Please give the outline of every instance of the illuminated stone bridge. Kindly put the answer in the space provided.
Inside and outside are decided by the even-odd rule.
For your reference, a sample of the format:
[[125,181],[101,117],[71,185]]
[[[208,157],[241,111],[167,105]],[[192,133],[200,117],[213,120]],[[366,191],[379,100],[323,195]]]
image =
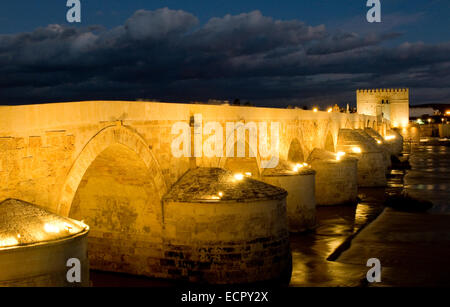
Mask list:
[[[0,201],[13,198],[36,204],[58,214],[85,221],[90,226],[89,249],[91,267],[100,269],[159,277],[222,283],[233,282],[249,282],[272,279],[288,275],[290,261],[286,220],[286,191],[280,188],[274,189],[262,181],[261,156],[243,158],[217,157],[174,157],[171,150],[172,142],[178,136],[171,133],[173,124],[184,121],[192,127],[194,114],[202,114],[203,124],[210,121],[219,122],[225,128],[227,122],[279,122],[279,159],[284,163],[305,162],[315,148],[331,152],[346,151],[347,142],[338,143],[339,132],[343,129],[357,129],[372,128],[385,136],[389,123],[377,123],[375,116],[331,112],[234,106],[145,102],[103,101],[80,102],[0,107]],[[238,171],[250,176],[234,187],[242,192],[235,194],[228,178]],[[218,193],[220,201],[204,196],[209,193]],[[247,153],[259,151],[246,142]],[[203,171],[195,173],[197,167],[202,167]],[[177,193],[181,188],[189,193]],[[221,173],[225,168],[233,172]]]

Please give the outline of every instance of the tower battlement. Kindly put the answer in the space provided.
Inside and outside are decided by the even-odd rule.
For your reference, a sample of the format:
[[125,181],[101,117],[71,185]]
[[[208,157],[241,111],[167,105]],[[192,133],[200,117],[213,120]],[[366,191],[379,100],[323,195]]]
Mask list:
[[357,93],[384,93],[399,92],[403,92],[408,93],[410,89],[406,88],[382,88],[380,89],[357,89]]

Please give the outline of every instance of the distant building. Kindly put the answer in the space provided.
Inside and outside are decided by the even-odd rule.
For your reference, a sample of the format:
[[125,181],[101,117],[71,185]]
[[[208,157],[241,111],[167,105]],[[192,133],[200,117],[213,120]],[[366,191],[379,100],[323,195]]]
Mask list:
[[372,116],[377,116],[379,122],[383,118],[390,120],[393,126],[407,125],[409,121],[409,89],[405,88],[399,89],[361,89],[357,90],[357,110],[359,114],[371,115]]
[[432,107],[416,106],[412,106],[411,105],[409,115],[410,113],[410,118],[419,118],[423,116],[431,116],[436,115],[436,112],[440,112]]

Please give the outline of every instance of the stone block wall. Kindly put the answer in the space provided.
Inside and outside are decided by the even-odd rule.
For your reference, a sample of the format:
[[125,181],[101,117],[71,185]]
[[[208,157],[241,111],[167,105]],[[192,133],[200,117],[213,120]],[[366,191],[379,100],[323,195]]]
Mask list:
[[160,261],[165,273],[172,278],[191,281],[223,284],[228,283],[245,283],[278,279],[284,279],[285,283],[290,277],[291,262],[286,217],[286,203],[284,199],[240,203],[236,202],[224,203],[188,203],[166,202],[164,206],[164,258]]

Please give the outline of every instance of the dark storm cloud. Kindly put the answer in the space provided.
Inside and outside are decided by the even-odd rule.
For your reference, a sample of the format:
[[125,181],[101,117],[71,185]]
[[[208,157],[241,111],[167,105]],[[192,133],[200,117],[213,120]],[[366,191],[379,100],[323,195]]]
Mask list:
[[[239,98],[270,105],[329,103],[353,100],[355,89],[361,87],[413,87],[415,91],[425,90],[418,97],[424,101],[450,99],[450,43],[429,45],[422,43],[404,43],[396,47],[386,47],[382,42],[400,36],[394,32],[368,34],[364,36],[355,33],[339,31],[331,34],[323,25],[310,26],[296,20],[283,21],[264,16],[259,11],[210,19],[206,24],[200,26],[197,18],[191,13],[164,8],[154,11],[139,10],[121,26],[109,30],[101,27],[72,28],[59,25],[51,25],[26,33],[0,36],[0,102],[4,104],[94,99],[121,99],[152,98],[177,101]],[[439,89],[434,96],[432,88]]]

